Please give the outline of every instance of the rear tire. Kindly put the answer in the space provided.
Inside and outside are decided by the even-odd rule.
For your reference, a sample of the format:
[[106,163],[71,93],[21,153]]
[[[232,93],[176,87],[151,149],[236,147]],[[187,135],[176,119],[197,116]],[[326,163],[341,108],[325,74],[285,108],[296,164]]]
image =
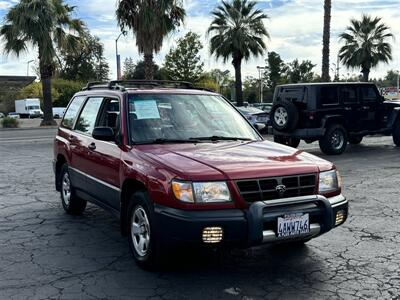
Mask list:
[[271,110],[270,115],[271,123],[273,128],[279,131],[289,132],[295,129],[298,122],[299,116],[298,110],[294,103],[286,100],[282,100],[275,103]]
[[289,146],[295,148],[297,148],[298,147],[300,143],[300,139],[295,137],[290,137],[275,135],[274,138],[274,142]]
[[395,125],[394,128],[392,135],[393,136],[393,140],[394,144],[398,147],[400,147],[400,120],[398,120]]
[[80,198],[76,196],[76,192],[72,184],[67,164],[64,164],[61,169],[60,174],[60,193],[63,207],[65,211],[69,214],[74,215],[78,215],[82,214],[86,207],[87,201]]
[[363,139],[363,137],[361,136],[352,136],[354,137],[349,137],[349,143],[353,145],[357,145],[361,143]]
[[144,269],[153,269],[160,265],[161,261],[161,241],[159,237],[159,229],[155,220],[154,209],[146,191],[138,191],[132,195],[128,207],[127,229],[130,249],[133,256],[138,266]]
[[327,129],[324,136],[319,140],[319,145],[322,152],[327,155],[339,155],[343,153],[346,149],[348,140],[347,131],[342,125],[338,124],[331,124]]

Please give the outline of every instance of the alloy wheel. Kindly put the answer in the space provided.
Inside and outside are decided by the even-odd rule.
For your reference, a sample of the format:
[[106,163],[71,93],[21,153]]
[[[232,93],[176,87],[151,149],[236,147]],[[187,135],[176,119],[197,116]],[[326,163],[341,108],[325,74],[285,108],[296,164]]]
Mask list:
[[150,226],[148,218],[146,213],[144,209],[140,206],[136,207],[131,219],[131,236],[133,244],[135,250],[138,255],[143,257],[147,254],[149,250],[150,240]]

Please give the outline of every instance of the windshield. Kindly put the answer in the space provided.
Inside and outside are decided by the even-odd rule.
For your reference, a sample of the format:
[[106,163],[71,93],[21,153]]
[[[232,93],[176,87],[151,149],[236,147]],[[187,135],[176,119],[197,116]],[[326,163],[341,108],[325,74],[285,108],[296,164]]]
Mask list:
[[129,120],[131,136],[131,140],[136,143],[147,143],[156,142],[206,140],[224,140],[228,139],[237,140],[259,140],[260,138],[253,128],[249,125],[241,115],[236,111],[222,98],[218,96],[208,95],[188,95],[166,94],[133,94],[129,96]]

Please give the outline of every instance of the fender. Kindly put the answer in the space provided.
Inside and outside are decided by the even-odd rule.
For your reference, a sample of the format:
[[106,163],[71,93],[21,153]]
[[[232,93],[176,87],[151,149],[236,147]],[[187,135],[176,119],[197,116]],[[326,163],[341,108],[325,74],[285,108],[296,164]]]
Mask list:
[[328,115],[324,116],[324,118],[322,120],[322,124],[321,124],[322,126],[320,127],[325,128],[327,123],[328,123],[328,121],[335,119],[340,119],[343,126],[344,124],[345,126],[345,120],[343,115],[338,114],[334,115]]
[[388,124],[387,122],[388,128],[389,128],[393,129],[396,123],[399,122],[400,122],[400,106],[398,107],[394,107],[394,108],[388,120]]

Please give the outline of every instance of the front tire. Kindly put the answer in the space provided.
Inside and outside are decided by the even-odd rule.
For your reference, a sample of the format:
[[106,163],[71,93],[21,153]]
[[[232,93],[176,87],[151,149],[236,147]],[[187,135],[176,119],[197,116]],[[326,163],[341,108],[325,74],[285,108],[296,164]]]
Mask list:
[[348,140],[347,131],[342,125],[338,124],[331,124],[327,129],[324,136],[319,140],[319,145],[322,152],[327,155],[339,155],[343,153],[346,149]]
[[154,211],[148,195],[146,191],[138,191],[132,195],[128,208],[127,227],[130,250],[137,264],[144,269],[152,269],[158,266],[161,260],[160,258],[161,250],[157,224],[156,225]]
[[392,135],[393,136],[393,140],[394,144],[398,147],[400,147],[400,121],[399,119],[395,125]]
[[76,196],[76,192],[72,184],[67,164],[64,164],[61,169],[59,178],[61,179],[60,186],[60,193],[61,197],[62,205],[65,211],[69,214],[74,215],[78,215],[82,214],[86,207],[87,201],[80,198]]

